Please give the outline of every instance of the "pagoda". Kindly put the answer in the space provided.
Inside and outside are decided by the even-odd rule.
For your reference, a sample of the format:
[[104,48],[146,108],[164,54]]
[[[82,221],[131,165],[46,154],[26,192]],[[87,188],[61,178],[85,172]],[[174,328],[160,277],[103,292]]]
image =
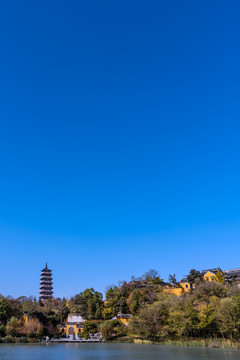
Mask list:
[[53,288],[52,283],[53,285],[52,278],[52,270],[48,269],[47,262],[46,265],[44,269],[42,270],[41,271],[40,290],[40,296],[39,298],[44,301],[45,300],[52,299],[53,297]]

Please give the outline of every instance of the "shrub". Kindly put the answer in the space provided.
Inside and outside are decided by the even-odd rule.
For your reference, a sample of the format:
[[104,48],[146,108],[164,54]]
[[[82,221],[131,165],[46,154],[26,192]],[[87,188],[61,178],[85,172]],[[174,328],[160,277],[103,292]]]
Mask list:
[[5,343],[11,343],[16,342],[13,340],[15,339],[11,337],[13,336],[6,336],[2,338],[2,342]]
[[31,338],[27,338],[27,342],[32,343],[36,343],[36,338],[29,337]]
[[19,338],[16,338],[16,343],[27,343],[27,341],[26,337],[23,336]]

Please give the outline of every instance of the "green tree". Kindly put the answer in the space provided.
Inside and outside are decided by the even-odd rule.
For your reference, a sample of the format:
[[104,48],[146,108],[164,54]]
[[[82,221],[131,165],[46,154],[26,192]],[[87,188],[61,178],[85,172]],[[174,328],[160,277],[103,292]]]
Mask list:
[[83,330],[79,335],[79,336],[84,338],[87,339],[89,338],[89,334],[95,334],[97,331],[97,324],[95,322],[87,321],[83,323]]
[[190,318],[187,317],[185,311],[180,309],[176,310],[170,312],[168,320],[168,324],[169,332],[173,337],[182,338],[188,334],[192,326],[191,327],[191,322]]
[[235,299],[231,298],[226,298],[221,300],[220,305],[218,308],[218,324],[219,330],[223,337],[226,336],[233,340],[233,337],[239,334],[240,318],[239,308],[238,304]]
[[106,340],[110,340],[113,336],[115,327],[118,325],[118,321],[114,320],[113,321],[109,321],[105,322],[100,325],[99,329],[102,334],[103,338]]
[[144,282],[150,285],[159,285],[163,284],[163,281],[160,276],[157,270],[151,269],[145,273],[142,277]]
[[198,305],[197,307],[198,315],[198,322],[197,327],[200,336],[206,338],[217,335],[217,309],[219,302],[219,298],[213,296],[207,303],[201,301]]
[[193,289],[193,284],[195,284],[197,280],[202,280],[202,276],[200,272],[194,269],[191,269],[189,275],[188,274],[187,279],[190,285],[190,288]]
[[177,285],[176,275],[175,274],[171,275],[170,273],[169,278],[169,282],[175,285]]
[[6,324],[6,323],[10,316],[10,311],[9,307],[8,302],[3,296],[0,296],[0,323],[2,324]]
[[102,295],[101,293],[96,291],[92,288],[91,289],[87,289],[82,293],[75,295],[75,297],[70,300],[70,310],[71,308],[75,310],[75,312],[79,312],[81,316],[85,319],[90,320],[97,319],[101,319],[102,315],[103,305]]
[[118,312],[124,313],[128,313],[129,309],[127,304],[127,300],[130,294],[131,290],[128,290],[126,286],[122,286],[120,287],[114,286],[116,287],[111,287],[106,293],[106,301],[103,307],[107,310],[106,311],[104,319],[110,319],[115,316],[116,316]]
[[227,287],[223,284],[216,282],[210,281],[212,282],[205,281],[201,283],[194,292],[193,297],[203,302],[207,302],[209,303],[211,297],[214,296],[220,298],[222,298],[227,297],[228,293],[228,291]]
[[148,288],[143,288],[145,289],[134,289],[130,295],[128,300],[127,302],[131,313],[135,315],[139,312],[139,310],[148,304],[151,304],[158,300],[157,299],[156,293],[152,290]]
[[148,305],[140,311],[139,315],[130,320],[129,329],[138,335],[141,335],[148,339],[155,340],[159,339],[162,337],[166,336],[167,322],[169,314],[168,312],[168,308],[165,303],[161,302],[157,302],[151,305]]

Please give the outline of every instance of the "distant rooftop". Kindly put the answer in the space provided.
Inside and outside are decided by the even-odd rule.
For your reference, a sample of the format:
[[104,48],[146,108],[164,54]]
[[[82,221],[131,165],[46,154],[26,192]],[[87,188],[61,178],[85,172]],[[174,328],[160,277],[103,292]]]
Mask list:
[[237,269],[224,270],[223,273],[225,274],[240,273],[240,268],[235,268]]
[[215,274],[219,271],[222,271],[220,267],[216,268],[215,268],[204,270],[201,271],[204,273],[211,272]]

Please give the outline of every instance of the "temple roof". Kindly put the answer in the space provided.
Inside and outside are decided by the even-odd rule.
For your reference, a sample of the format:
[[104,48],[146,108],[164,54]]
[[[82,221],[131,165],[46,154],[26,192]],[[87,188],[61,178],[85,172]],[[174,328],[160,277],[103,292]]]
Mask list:
[[219,266],[218,268],[214,268],[205,270],[202,270],[202,274],[203,272],[204,274],[208,272],[210,272],[214,274],[215,274],[219,271],[222,272],[221,268]]

